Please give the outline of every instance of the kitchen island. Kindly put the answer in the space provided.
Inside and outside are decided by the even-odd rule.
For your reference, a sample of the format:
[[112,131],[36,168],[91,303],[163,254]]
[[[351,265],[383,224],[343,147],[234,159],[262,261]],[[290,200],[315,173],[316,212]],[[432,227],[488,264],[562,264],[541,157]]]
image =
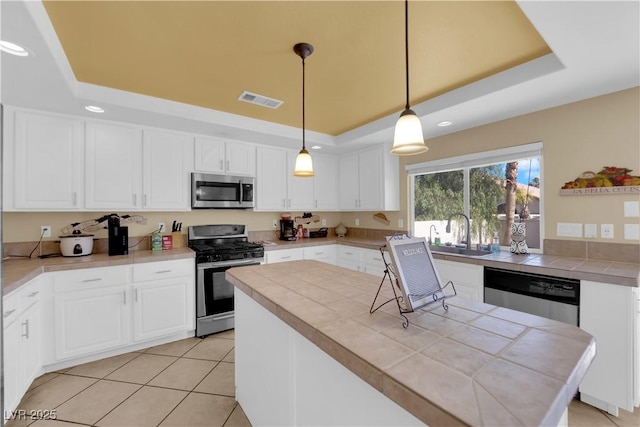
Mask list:
[[[396,304],[388,304],[373,314],[368,312],[380,283],[380,278],[315,261],[296,261],[288,263],[236,268],[227,271],[227,279],[236,286],[236,396],[253,425],[342,425],[371,424],[402,425],[423,423],[433,425],[554,425],[565,422],[566,410],[595,355],[595,339],[579,328],[547,319],[456,297],[448,299],[449,311],[436,304],[408,315],[410,326],[404,330]],[[383,301],[393,295],[388,281],[380,294]]]

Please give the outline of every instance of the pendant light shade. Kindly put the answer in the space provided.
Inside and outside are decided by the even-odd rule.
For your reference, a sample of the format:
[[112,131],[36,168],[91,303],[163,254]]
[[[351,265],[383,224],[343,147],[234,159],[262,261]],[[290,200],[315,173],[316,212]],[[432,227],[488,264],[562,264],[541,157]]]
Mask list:
[[312,160],[310,155],[305,146],[305,58],[312,54],[314,49],[312,45],[307,43],[297,43],[293,49],[296,54],[301,57],[302,61],[303,76],[302,81],[302,148],[296,159],[293,175],[297,177],[313,177],[314,175]]
[[415,112],[411,110],[409,100],[409,65],[408,42],[408,0],[405,0],[405,57],[406,61],[405,65],[406,79],[406,104],[405,109],[401,114],[395,126],[394,143],[390,153],[394,155],[411,155],[423,153],[429,149],[425,144],[421,125],[420,121]]

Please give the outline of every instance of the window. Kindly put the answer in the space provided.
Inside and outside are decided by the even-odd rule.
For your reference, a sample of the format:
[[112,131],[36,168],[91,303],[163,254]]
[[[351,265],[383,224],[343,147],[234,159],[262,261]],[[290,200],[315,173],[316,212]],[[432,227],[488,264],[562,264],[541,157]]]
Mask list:
[[[465,243],[466,220],[462,214],[469,218],[470,230],[470,244],[474,248],[478,245],[485,248],[491,245],[496,234],[503,249],[509,248],[511,241],[511,223],[524,223],[526,228],[526,242],[529,249],[540,250],[542,241],[541,232],[542,207],[541,174],[542,142],[526,145],[406,166],[410,179],[412,234],[417,237],[424,237],[434,242],[438,236],[442,244],[460,245]],[[450,231],[446,231],[450,222]]]

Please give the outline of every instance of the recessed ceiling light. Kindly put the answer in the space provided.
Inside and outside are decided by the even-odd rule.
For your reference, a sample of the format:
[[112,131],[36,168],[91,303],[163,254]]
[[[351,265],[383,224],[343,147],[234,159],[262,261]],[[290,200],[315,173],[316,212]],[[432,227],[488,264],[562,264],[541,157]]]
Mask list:
[[18,45],[4,40],[0,40],[0,50],[16,56],[20,56],[24,57],[29,55],[28,51],[22,47]]
[[104,111],[105,110],[100,107],[91,105],[88,105],[84,107],[86,110],[94,113],[103,113]]
[[311,147],[312,149],[316,150],[320,150],[322,147],[318,145],[315,145]]
[[436,124],[438,125],[436,126],[443,127],[449,126],[453,124],[453,122],[448,120],[444,120],[446,121],[442,121]]

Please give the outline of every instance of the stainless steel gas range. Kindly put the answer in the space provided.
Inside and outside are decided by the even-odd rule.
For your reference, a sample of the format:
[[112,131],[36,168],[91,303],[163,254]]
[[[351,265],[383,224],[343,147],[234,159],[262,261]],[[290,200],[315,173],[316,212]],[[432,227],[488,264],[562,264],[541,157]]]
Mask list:
[[196,336],[200,337],[234,328],[234,286],[225,279],[225,273],[229,268],[241,266],[258,265],[264,261],[264,249],[261,244],[249,242],[247,229],[245,225],[224,224],[220,225],[211,225],[189,226],[188,231],[188,243],[190,248],[196,252]]

